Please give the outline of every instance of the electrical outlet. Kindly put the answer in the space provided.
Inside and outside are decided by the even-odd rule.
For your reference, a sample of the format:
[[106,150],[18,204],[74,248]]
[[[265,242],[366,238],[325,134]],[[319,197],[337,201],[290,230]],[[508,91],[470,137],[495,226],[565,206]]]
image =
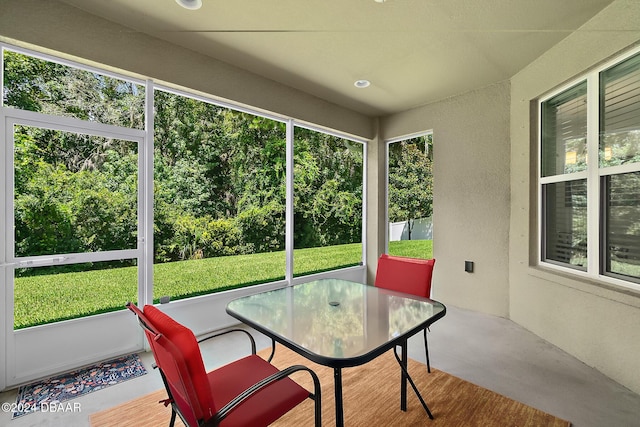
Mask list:
[[465,261],[465,272],[472,273],[473,273],[474,269],[474,262],[472,261]]

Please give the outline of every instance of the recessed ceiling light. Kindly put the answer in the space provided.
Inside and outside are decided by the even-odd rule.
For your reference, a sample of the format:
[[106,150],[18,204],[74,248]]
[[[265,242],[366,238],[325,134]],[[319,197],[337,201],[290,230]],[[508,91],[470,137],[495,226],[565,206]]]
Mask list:
[[383,3],[387,0],[374,0],[375,2],[379,3]]
[[202,0],[176,0],[177,5],[178,4],[184,8],[191,10],[196,10],[201,8],[202,6]]
[[359,80],[355,81],[354,86],[358,88],[366,88],[370,86],[370,81],[362,79],[363,80]]

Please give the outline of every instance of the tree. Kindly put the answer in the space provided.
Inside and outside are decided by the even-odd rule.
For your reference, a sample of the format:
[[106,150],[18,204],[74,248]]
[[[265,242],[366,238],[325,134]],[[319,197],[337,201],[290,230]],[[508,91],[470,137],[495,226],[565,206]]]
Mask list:
[[294,240],[296,248],[303,248],[359,242],[362,237],[362,193],[363,171],[363,150],[360,144],[326,134],[302,128],[296,128],[294,132]]
[[407,221],[410,241],[415,219],[432,216],[433,188],[432,163],[425,148],[409,140],[397,143],[399,147],[392,158],[390,154],[388,195],[389,201],[389,221],[395,222],[400,221]]

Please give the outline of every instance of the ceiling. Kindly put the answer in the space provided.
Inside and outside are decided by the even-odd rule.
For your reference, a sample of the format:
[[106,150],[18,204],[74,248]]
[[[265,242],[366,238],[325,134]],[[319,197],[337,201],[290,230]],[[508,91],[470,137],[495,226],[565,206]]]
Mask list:
[[[200,10],[186,10],[172,0],[61,0],[73,6],[130,28],[132,32],[141,32],[193,50],[369,116],[382,116],[406,110],[510,78],[533,60],[574,31],[609,4],[613,0],[390,0],[380,3],[374,0],[204,0]],[[367,78],[372,84],[364,89],[354,87],[354,81]]]

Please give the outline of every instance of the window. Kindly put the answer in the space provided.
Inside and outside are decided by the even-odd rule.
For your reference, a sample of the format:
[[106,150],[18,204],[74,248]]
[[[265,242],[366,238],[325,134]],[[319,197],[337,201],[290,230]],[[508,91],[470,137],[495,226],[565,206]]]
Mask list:
[[594,71],[572,86],[543,100],[540,104],[540,170],[539,189],[541,212],[540,230],[541,260],[545,264],[583,272],[588,276],[630,287],[640,289],[640,53]]
[[432,216],[433,208],[433,177],[432,172],[433,150],[433,135],[430,133],[388,142],[387,171],[388,253],[392,255],[428,259],[432,258],[433,226]]
[[[136,277],[141,253],[138,242],[139,229],[139,149],[143,142],[141,132],[118,128],[122,133],[101,133],[92,123],[73,120],[74,124],[85,127],[66,126],[61,123],[38,121],[45,116],[19,113],[5,121],[14,129],[8,144],[12,152],[7,182],[14,183],[10,191],[13,209],[7,229],[12,229],[10,255],[15,259],[13,300],[15,329],[121,309],[116,299],[137,300]],[[65,156],[61,155],[60,147],[66,147]]]
[[362,261],[363,178],[364,146],[360,143],[318,131],[296,126],[294,132],[294,276],[301,276],[346,267],[360,265]]
[[545,232],[543,250],[543,259],[550,262],[555,262],[586,271],[587,242],[586,203],[587,135],[587,110],[586,105],[587,85],[585,81],[550,99],[542,104],[542,148],[541,171],[545,181],[542,187],[542,195],[544,210]]
[[[71,117],[95,123],[99,123],[134,129],[143,130],[145,121],[145,105],[144,86],[118,77],[110,76],[103,72],[78,68],[51,60],[47,60],[6,49],[3,55],[4,74],[3,107],[39,112],[47,115],[61,117]],[[69,146],[59,146],[60,152],[64,155]]]
[[156,89],[154,93],[155,114],[154,161],[154,302],[167,295],[173,300],[245,286],[285,279],[285,223],[286,123],[242,112],[191,97]]
[[[140,347],[139,331],[116,326],[131,322],[123,310],[127,300],[140,305],[188,298],[245,286],[264,284],[269,288],[294,282],[294,277],[363,264],[363,182],[366,153],[365,140],[355,141],[324,130],[311,130],[288,118],[182,91],[42,54],[0,44],[2,63],[0,94],[0,246],[0,353],[12,386],[61,369],[71,368],[101,355],[128,353]],[[194,318],[211,308],[201,298],[192,305]],[[208,299],[216,306],[231,295],[223,293]],[[65,342],[52,353],[47,343]],[[6,383],[4,371],[0,369],[0,388]]]
[[[328,131],[308,128],[289,119],[218,102],[213,99],[126,78],[44,55],[33,55],[1,46],[3,65],[0,116],[9,130],[0,135],[0,147],[9,147],[0,158],[0,173],[10,185],[0,187],[0,198],[8,204],[6,221],[0,219],[0,269],[13,277],[5,309],[14,316],[16,330],[123,309],[123,302],[158,303],[164,297],[177,300],[245,286],[291,280],[295,277],[363,264],[363,203],[365,144]],[[146,129],[153,126],[153,151]]]
[[6,185],[3,195],[8,206],[6,223],[0,225],[7,240],[7,265],[15,266],[10,274],[7,311],[13,314],[14,330],[122,309],[121,301],[136,301],[138,294],[138,268],[142,259],[140,239],[142,208],[140,179],[142,148],[144,144],[144,86],[121,78],[34,57],[9,50],[3,50],[3,120],[7,131],[2,145]]

